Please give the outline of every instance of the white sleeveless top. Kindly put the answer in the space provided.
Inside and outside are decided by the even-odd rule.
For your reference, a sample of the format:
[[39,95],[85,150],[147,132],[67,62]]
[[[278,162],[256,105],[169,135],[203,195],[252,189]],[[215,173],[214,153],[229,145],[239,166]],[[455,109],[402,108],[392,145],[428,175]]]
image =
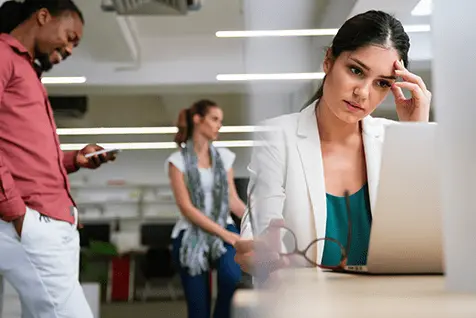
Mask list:
[[[200,178],[201,183],[204,193],[205,201],[204,205],[207,212],[211,212],[213,205],[213,173],[212,168],[199,168]],[[169,163],[172,163],[177,169],[183,173],[185,172],[185,164],[181,152],[178,151],[171,154],[167,159],[165,163],[165,172],[168,176],[168,171]],[[217,148],[222,160],[224,166],[227,172],[231,169],[236,156],[233,152],[226,148]],[[182,215],[181,215],[172,232],[171,238],[176,238],[180,232],[190,226],[190,222]],[[227,224],[233,224],[233,219],[228,215]]]

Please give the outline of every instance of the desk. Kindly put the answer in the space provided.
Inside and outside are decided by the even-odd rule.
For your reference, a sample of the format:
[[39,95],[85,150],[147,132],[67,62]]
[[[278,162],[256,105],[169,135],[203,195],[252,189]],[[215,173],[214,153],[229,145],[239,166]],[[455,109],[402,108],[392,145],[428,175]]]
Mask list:
[[[113,269],[117,263],[113,264],[116,260],[121,260],[121,258],[126,257],[127,268],[125,273],[120,273],[118,277],[121,279],[127,279],[127,299],[130,303],[134,301],[135,289],[135,282],[136,260],[137,257],[145,254],[147,250],[147,247],[138,246],[137,248],[128,250],[120,250],[118,255],[97,254],[92,254],[87,256],[87,261],[91,262],[98,261],[105,264],[107,267],[106,292],[105,299],[107,303],[112,302],[113,292],[113,284],[116,282]],[[87,249],[83,249],[84,252]]]
[[328,318],[340,318],[357,317],[373,318],[394,317],[403,318],[407,317],[430,318],[476,318],[476,294],[450,294],[445,291],[445,282],[443,276],[374,276],[343,274],[325,272],[315,269],[300,269],[298,270],[286,270],[279,273],[279,278],[273,286],[264,290],[237,290],[233,300],[233,318],[249,318],[253,317],[268,318],[313,318],[317,317]]
[[134,301],[135,291],[135,285],[136,263],[136,257],[142,255],[146,253],[148,248],[146,247],[141,246],[141,247],[131,250],[126,253],[122,255],[127,255],[129,258],[130,263],[129,270],[129,292],[128,301],[130,302]]

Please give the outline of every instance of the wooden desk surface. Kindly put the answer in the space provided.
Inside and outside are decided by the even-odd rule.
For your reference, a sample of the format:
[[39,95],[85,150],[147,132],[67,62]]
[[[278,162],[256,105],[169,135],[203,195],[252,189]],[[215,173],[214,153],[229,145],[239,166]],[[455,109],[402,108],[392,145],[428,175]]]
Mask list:
[[394,317],[403,318],[407,317],[450,318],[476,318],[476,294],[452,294],[445,291],[445,281],[443,276],[376,276],[341,274],[322,272],[316,269],[283,270],[279,275],[278,283],[271,288],[264,290],[238,290],[233,300],[234,312],[234,318],[248,317],[299,318],[347,318],[351,317],[380,318]]

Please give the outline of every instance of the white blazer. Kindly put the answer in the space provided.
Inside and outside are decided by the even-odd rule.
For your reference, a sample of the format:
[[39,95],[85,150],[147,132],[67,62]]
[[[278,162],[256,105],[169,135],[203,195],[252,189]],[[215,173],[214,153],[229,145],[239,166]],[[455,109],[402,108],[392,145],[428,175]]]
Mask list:
[[[253,232],[260,233],[267,227],[272,219],[284,219],[286,226],[293,230],[296,235],[299,249],[304,249],[313,239],[325,237],[326,229],[326,194],[322,156],[314,103],[300,112],[281,116],[266,121],[265,125],[269,131],[258,133],[258,141],[262,144],[254,148],[252,158],[248,169],[250,173],[250,181],[248,190],[255,188],[249,199],[253,226],[251,225],[248,208],[243,218],[241,234],[243,238],[252,238]],[[375,204],[377,186],[378,186],[383,136],[385,126],[396,122],[384,119],[373,118],[369,116],[362,121],[364,150],[365,151],[369,194],[372,212]],[[316,245],[316,250],[312,252],[312,257],[319,262],[322,258],[322,250],[318,250]]]

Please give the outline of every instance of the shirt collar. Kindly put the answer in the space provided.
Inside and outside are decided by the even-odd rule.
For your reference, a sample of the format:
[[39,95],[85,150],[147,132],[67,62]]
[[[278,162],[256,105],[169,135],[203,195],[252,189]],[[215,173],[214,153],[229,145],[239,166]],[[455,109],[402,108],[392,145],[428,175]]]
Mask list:
[[29,52],[24,46],[24,45],[20,43],[17,39],[9,34],[3,33],[1,34],[0,35],[0,41],[5,43],[9,45],[16,52],[21,55],[25,55],[28,56],[29,60],[32,61],[32,57]]

